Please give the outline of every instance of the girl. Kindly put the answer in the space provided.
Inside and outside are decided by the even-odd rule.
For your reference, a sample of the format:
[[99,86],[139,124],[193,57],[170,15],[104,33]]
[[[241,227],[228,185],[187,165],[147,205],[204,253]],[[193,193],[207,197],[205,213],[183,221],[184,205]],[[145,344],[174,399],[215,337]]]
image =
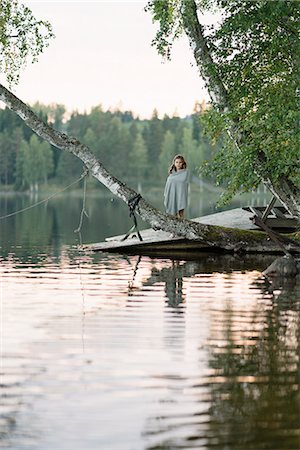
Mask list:
[[178,218],[184,218],[184,210],[187,206],[188,190],[188,178],[187,163],[182,155],[176,155],[173,160],[171,165],[169,169],[169,175],[166,182],[164,194],[164,203],[167,213],[174,215]]

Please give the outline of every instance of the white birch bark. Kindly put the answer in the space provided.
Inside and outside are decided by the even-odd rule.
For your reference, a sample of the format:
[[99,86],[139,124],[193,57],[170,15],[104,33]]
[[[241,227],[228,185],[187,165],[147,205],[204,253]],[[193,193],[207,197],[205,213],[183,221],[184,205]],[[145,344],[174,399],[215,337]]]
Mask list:
[[[204,31],[202,26],[199,21],[197,13],[197,6],[194,0],[182,0],[182,13],[184,29],[189,39],[190,46],[192,49],[197,66],[204,81],[212,101],[219,111],[225,111],[230,109],[230,105],[228,101],[226,87],[219,76],[204,35]],[[260,174],[260,164],[265,158],[262,153],[258,155],[256,163],[256,171],[263,182],[277,199],[283,204],[290,213],[300,219],[300,189],[295,186],[291,181],[284,177],[274,182],[271,177],[266,178]],[[232,124],[231,128],[227,130],[229,135],[234,142],[238,150],[242,144],[243,137],[236,126]]]

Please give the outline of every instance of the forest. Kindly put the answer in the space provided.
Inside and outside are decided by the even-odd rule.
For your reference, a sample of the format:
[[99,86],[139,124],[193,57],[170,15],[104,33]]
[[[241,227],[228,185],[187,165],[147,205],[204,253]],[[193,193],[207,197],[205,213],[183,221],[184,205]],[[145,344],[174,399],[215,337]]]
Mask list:
[[[78,139],[94,151],[95,155],[113,174],[136,187],[142,184],[164,183],[172,157],[179,153],[184,155],[188,161],[190,172],[194,175],[199,175],[200,166],[207,160],[211,159],[214,148],[204,133],[201,123],[201,113],[208,107],[204,102],[200,103],[196,102],[192,114],[184,118],[165,115],[161,120],[156,109],[150,119],[141,120],[130,111],[110,110],[104,111],[101,106],[95,106],[90,112],[80,113],[76,111],[68,115],[65,106],[57,104],[45,105],[38,103],[33,105],[33,109],[42,120],[54,128]],[[59,150],[40,138],[16,115],[8,108],[0,109],[0,182],[3,190],[37,190],[48,183],[60,185],[76,179],[82,172],[83,163],[73,155]]]

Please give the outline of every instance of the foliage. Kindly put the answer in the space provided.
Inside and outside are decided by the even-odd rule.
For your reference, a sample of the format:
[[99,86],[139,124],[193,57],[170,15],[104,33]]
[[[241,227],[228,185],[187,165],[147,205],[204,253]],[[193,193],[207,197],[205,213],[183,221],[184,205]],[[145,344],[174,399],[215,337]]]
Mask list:
[[198,171],[199,166],[200,162],[200,152],[199,150],[197,141],[193,138],[193,132],[192,128],[185,128],[183,132],[182,142],[181,146],[182,150],[182,153],[185,157],[188,162],[189,166],[189,169],[191,173],[197,173]]
[[[195,114],[183,119],[176,116],[172,117],[166,116],[161,120],[155,113],[151,119],[142,121],[138,119],[127,120],[130,116],[129,112],[123,115],[120,111],[103,111],[101,106],[93,108],[90,113],[81,114],[74,112],[67,121],[65,117],[65,109],[63,105],[51,105],[35,104],[34,109],[45,122],[55,124],[56,129],[66,131],[71,135],[88,145],[109,170],[129,183],[134,185],[147,182],[164,183],[167,176],[169,166],[174,156],[178,153],[182,153],[186,156],[190,171],[197,173],[197,169],[202,161],[211,154],[211,146],[206,142],[195,118]],[[15,184],[17,189],[24,189],[33,185],[47,182],[48,177],[55,182],[64,184],[77,178],[82,172],[82,162],[73,155],[66,152],[61,152],[52,146],[48,146],[47,150],[43,151],[44,159],[48,159],[48,170],[44,169],[41,176],[41,165],[38,161],[40,156],[41,143],[25,124],[7,108],[0,111],[0,184]],[[154,156],[153,151],[155,141],[157,145]],[[156,140],[158,130],[160,138]],[[192,136],[198,136],[197,140]]]
[[172,160],[176,154],[175,137],[173,132],[169,130],[168,129],[164,136],[164,138],[162,144],[162,148],[161,152],[159,156],[160,170],[160,174],[165,177],[166,177],[168,173],[168,169]]
[[299,3],[286,1],[274,2],[261,1],[257,2],[234,1],[225,3],[227,16],[219,30],[209,39],[214,44],[219,43],[214,53],[222,79],[226,85],[230,101],[230,112],[222,123],[229,120],[238,125],[242,138],[241,152],[234,151],[237,157],[229,165],[240,178],[240,184],[251,186],[247,177],[253,173],[255,159],[259,153],[264,155],[264,163],[260,168],[258,176],[268,177],[270,173],[275,181],[284,175],[288,177],[293,176],[299,168],[299,100],[296,95],[299,79],[299,64],[300,48],[298,40],[300,11]]
[[54,128],[59,131],[64,131],[64,118],[67,111],[65,106],[61,104],[52,103],[52,104],[45,105],[41,103],[37,102],[31,107],[39,116],[41,118]]
[[136,137],[131,150],[130,149],[128,160],[128,168],[131,173],[135,176],[140,183],[144,180],[146,174],[146,170],[148,165],[148,161],[147,148],[143,137],[141,133],[139,132]]
[[39,183],[47,183],[48,177],[53,172],[53,156],[50,145],[46,142],[41,142],[36,135],[32,135],[29,142],[23,140],[18,153],[16,162],[18,179],[17,182],[22,188],[30,186],[30,190],[37,189]]
[[150,11],[154,22],[157,21],[161,24],[152,43],[157,49],[158,53],[168,59],[170,59],[173,42],[183,33],[183,26],[181,12],[181,1],[175,0],[155,0],[149,1],[144,11]]
[[0,140],[0,178],[2,183],[6,185],[9,183],[10,174],[13,172],[13,164],[11,160],[13,158],[11,158],[13,153],[10,148],[10,144],[11,144],[10,140],[9,135],[6,131],[5,133],[1,133]]
[[19,4],[17,0],[0,0],[0,73],[5,76],[10,86],[11,85],[18,82],[21,68],[26,65],[26,60],[31,59],[32,62],[36,62],[39,55],[49,43],[49,40],[54,37],[51,25],[46,21],[36,20],[29,8]]
[[[239,190],[250,190],[262,179],[271,179],[273,183],[285,176],[299,187],[299,144],[300,140],[299,113],[300,47],[299,33],[300,5],[299,1],[281,0],[276,2],[265,0],[200,0],[196,2],[199,13],[219,9],[222,14],[221,22],[203,28],[206,41],[214,66],[227,91],[227,110],[218,111],[218,105],[207,113],[203,124],[213,140],[222,144],[212,163],[205,166],[206,173],[213,174],[220,183],[226,183],[227,189],[224,199],[228,200]],[[169,58],[172,43],[183,29],[183,6],[194,0],[163,1],[155,0],[148,3],[148,9],[152,12],[153,20],[159,22],[160,26],[154,42],[159,52]],[[232,127],[239,136],[238,146],[234,145],[226,131]]]
[[154,109],[151,120],[148,122],[147,126],[144,131],[144,138],[146,143],[149,150],[149,154],[152,161],[157,161],[158,158],[161,151],[161,147],[163,139],[164,132],[162,122],[158,117],[158,111]]

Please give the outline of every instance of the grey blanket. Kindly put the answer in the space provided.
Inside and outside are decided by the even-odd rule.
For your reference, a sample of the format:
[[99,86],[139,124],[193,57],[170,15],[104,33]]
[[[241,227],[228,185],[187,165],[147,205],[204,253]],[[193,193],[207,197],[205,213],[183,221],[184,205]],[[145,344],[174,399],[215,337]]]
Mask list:
[[179,211],[186,208],[187,204],[188,194],[188,173],[187,169],[183,169],[176,172],[171,173],[168,177],[166,182],[164,194],[164,202],[165,208],[167,213],[175,215]]

